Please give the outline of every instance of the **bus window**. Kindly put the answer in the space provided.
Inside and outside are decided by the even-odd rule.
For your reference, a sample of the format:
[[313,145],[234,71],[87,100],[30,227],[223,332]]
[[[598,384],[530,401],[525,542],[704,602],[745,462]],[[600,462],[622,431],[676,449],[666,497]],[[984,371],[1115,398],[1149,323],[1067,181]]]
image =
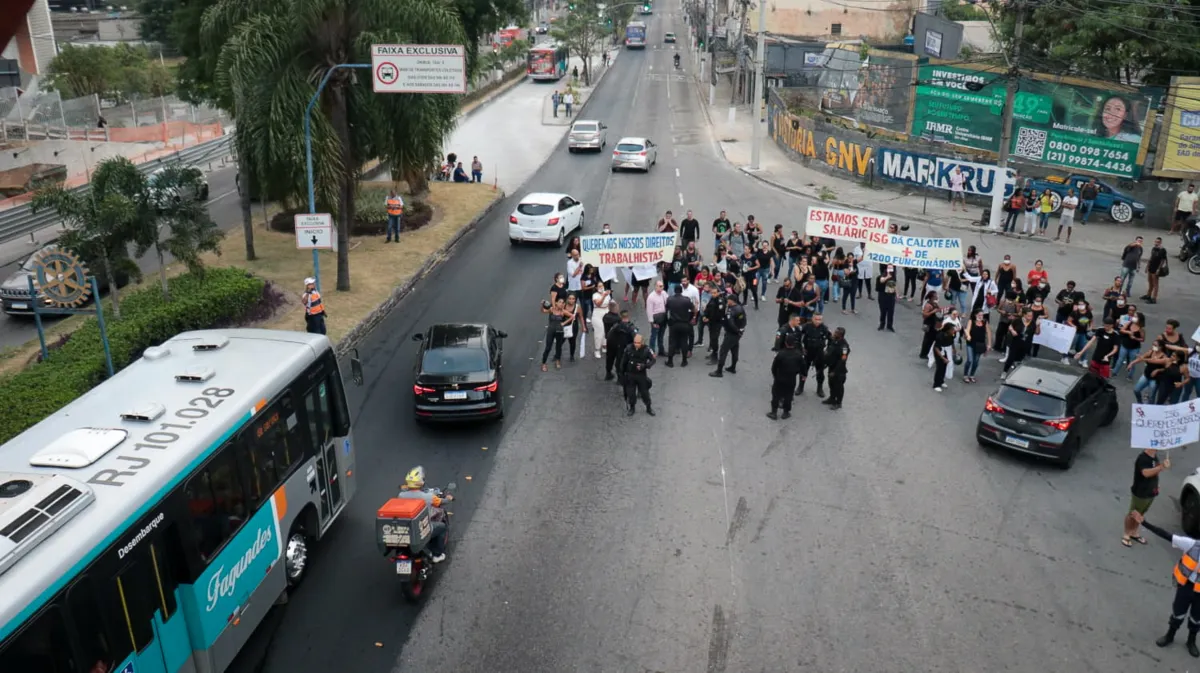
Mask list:
[[343,383],[336,362],[328,379],[328,388],[332,397],[330,401],[332,431],[335,436],[348,436],[350,432],[351,422]]
[[[264,411],[259,414],[246,437],[246,443],[253,472],[252,487],[256,500],[264,498],[291,473],[291,469],[303,459],[304,451],[302,432],[290,393],[286,393]],[[267,492],[258,492],[264,488]]]
[[185,488],[189,501],[189,509],[197,538],[197,549],[206,563],[240,527],[247,517],[245,495],[235,462],[235,451],[227,444],[206,467],[190,480]]
[[116,578],[118,605],[121,611],[122,625],[135,650],[141,653],[154,639],[153,616],[158,607],[158,593],[157,574],[149,551],[151,545],[143,543],[142,547],[136,549],[125,558],[129,562]]
[[40,673],[78,673],[82,670],[72,659],[71,650],[62,616],[57,607],[52,606],[42,612],[26,625],[24,629],[0,651],[0,671],[36,671]]
[[127,638],[121,639],[114,638],[107,628],[118,623],[114,615],[102,613],[100,606],[103,602],[96,593],[95,587],[90,577],[84,576],[74,584],[67,594],[67,607],[82,662],[90,666],[89,671],[97,668],[96,663],[100,664],[99,670],[111,669],[116,663],[125,659],[132,653],[132,647]]

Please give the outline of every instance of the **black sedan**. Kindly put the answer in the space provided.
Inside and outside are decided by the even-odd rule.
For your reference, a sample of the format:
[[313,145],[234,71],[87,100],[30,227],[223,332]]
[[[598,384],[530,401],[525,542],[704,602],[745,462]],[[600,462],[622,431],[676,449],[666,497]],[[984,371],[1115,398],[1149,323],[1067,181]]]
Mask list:
[[1118,401],[1114,386],[1096,374],[1080,368],[1049,361],[1027,360],[1009,373],[1004,382],[987,400],[977,426],[977,441],[984,446],[993,446],[1052,459],[1064,468],[1070,467],[1081,449],[1084,441],[1100,428],[1111,424],[1118,414]]
[[421,343],[414,368],[414,413],[418,422],[502,418],[504,413],[502,378],[502,361],[503,341],[508,335],[485,324],[439,324],[431,327],[423,334],[414,334],[413,339]]

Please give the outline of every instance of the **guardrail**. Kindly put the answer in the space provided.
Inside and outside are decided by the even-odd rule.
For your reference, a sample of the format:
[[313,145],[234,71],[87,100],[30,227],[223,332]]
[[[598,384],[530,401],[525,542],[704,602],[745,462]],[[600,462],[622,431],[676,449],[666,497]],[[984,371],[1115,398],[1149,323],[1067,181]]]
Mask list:
[[[234,151],[233,134],[228,134],[219,138],[187,148],[166,156],[139,164],[138,168],[145,174],[168,165],[179,164],[194,166],[204,164],[233,155]],[[0,212],[0,243],[5,243],[27,235],[33,240],[33,235],[37,231],[53,225],[58,218],[57,213],[49,209],[34,214],[29,203]],[[89,185],[82,185],[71,191],[79,194],[86,193]]]

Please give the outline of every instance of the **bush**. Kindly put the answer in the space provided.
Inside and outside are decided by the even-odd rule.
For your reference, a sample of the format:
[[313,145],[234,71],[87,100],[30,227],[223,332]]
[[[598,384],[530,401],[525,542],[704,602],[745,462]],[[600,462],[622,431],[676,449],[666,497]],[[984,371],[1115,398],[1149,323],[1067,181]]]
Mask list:
[[[144,349],[160,344],[181,332],[231,324],[254,311],[267,295],[265,281],[236,268],[209,268],[202,275],[184,274],[169,280],[172,301],[165,302],[157,283],[131,293],[122,300],[122,319],[116,321],[106,309],[106,322],[114,369],[119,371],[142,355]],[[51,353],[50,359],[0,381],[0,407],[7,412],[0,415],[0,442],[6,442],[60,409],[101,382],[107,375],[103,346],[97,321],[89,320]]]
[[[374,235],[384,235],[386,228],[386,199],[390,189],[377,187],[361,187],[356,200],[356,214],[355,223],[351,233],[355,236]],[[401,224],[406,232],[428,225],[432,219],[433,208],[423,201],[415,199],[407,199]]]

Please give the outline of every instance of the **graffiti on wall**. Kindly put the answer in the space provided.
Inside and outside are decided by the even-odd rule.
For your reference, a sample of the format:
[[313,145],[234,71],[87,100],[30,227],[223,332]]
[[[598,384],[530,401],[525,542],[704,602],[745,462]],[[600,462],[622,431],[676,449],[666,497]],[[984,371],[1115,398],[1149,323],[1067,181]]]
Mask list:
[[875,148],[867,144],[841,138],[827,132],[815,129],[812,120],[792,115],[772,99],[770,107],[770,133],[777,144],[804,158],[822,161],[830,167],[857,177],[865,177],[872,171]]

